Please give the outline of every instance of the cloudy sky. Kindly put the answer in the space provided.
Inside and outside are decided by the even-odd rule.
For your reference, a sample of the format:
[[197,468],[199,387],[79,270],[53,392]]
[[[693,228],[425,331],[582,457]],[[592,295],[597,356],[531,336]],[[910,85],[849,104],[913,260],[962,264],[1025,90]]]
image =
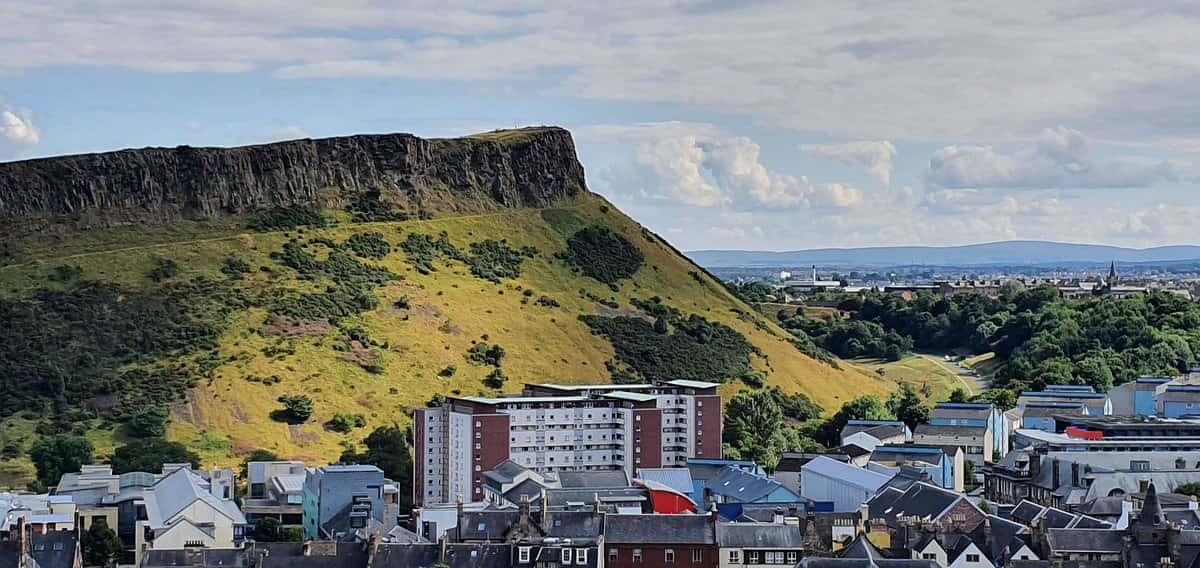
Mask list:
[[335,2],[116,0],[104,3],[49,0],[0,0],[0,160],[146,146],[235,145],[293,138],[398,131],[444,136],[522,125],[557,124],[572,129],[592,188],[682,248],[795,249],[830,246],[956,244],[1011,239],[1043,239],[1139,246],[1196,243],[1200,216],[1200,8],[1181,2],[862,2],[572,1],[411,2],[401,6],[357,0]]

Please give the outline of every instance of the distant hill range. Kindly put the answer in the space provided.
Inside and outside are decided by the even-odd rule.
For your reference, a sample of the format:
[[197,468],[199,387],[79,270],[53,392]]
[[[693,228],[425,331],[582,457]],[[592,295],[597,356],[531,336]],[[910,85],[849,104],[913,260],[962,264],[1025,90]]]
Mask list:
[[916,246],[813,249],[792,251],[705,250],[685,252],[692,260],[705,267],[793,267],[810,265],[879,266],[928,265],[939,266],[1010,265],[1065,265],[1121,263],[1174,262],[1200,260],[1200,246],[1184,245],[1165,246],[1141,249],[1085,244],[1062,243],[1043,241],[1006,241],[948,247]]

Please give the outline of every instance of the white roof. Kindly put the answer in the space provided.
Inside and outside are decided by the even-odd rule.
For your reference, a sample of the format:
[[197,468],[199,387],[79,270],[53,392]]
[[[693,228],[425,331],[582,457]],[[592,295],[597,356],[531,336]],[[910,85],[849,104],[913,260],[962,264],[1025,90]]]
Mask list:
[[840,462],[824,456],[817,456],[802,467],[802,475],[810,472],[853,485],[872,492],[887,483],[893,477],[873,471]]
[[162,528],[170,525],[171,519],[197,500],[203,501],[217,511],[228,517],[236,524],[245,524],[245,518],[234,502],[219,499],[208,490],[208,482],[188,469],[177,469],[161,479],[151,488],[144,491],[144,499],[148,520],[152,528]]

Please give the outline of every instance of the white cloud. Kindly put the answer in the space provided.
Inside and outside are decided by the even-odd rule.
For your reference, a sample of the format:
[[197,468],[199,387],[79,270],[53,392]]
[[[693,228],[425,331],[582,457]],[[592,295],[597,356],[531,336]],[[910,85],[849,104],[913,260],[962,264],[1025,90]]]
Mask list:
[[37,145],[40,141],[40,133],[33,121],[32,113],[26,109],[13,109],[0,103],[0,153],[14,152],[24,147],[31,147]]
[[278,130],[275,134],[276,139],[285,140],[301,139],[310,137],[309,134],[300,127],[295,125],[289,125]]
[[845,208],[859,206],[863,201],[863,193],[858,189],[840,184],[813,184],[805,176],[794,176],[770,170],[760,161],[761,147],[749,138],[729,135],[710,125],[687,123],[652,123],[635,125],[594,125],[581,129],[586,139],[637,142],[634,164],[613,166],[601,174],[609,186],[617,188],[636,188],[642,196],[697,207],[729,206],[736,209]]
[[[1032,135],[1048,120],[1076,125],[1103,138],[1123,137],[1131,141],[1200,140],[1196,92],[1200,91],[1200,12],[1183,3],[1096,3],[1091,0],[1064,0],[1047,9],[1044,2],[1027,0],[953,8],[937,0],[896,3],[857,1],[814,4],[771,1],[727,4],[621,0],[605,3],[505,0],[483,3],[454,0],[393,3],[376,0],[301,3],[217,1],[190,3],[127,0],[101,7],[78,0],[11,0],[5,3],[0,72],[63,66],[125,67],[154,72],[271,72],[280,77],[326,77],[366,76],[465,80],[537,80],[533,94],[555,94],[599,100],[663,103],[751,116],[761,123],[855,139],[882,137],[891,140],[1011,140]],[[937,30],[928,25],[930,14],[937,15]]]
[[886,186],[890,185],[892,171],[893,167],[892,162],[897,153],[895,146],[889,141],[858,141],[835,144],[805,144],[798,146],[801,152],[834,159],[848,165],[862,168]]
[[1045,129],[1034,145],[1009,153],[1000,152],[989,146],[955,145],[945,147],[934,152],[923,178],[929,186],[939,188],[1113,188],[1146,187],[1175,178],[1175,167],[1171,162],[1129,157],[1094,159],[1090,156],[1087,139],[1078,131],[1060,126],[1054,129]]

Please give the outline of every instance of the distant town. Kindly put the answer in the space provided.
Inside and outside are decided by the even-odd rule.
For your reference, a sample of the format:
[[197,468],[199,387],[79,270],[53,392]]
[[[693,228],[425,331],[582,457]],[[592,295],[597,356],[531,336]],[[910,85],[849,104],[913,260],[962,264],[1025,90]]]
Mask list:
[[814,265],[804,269],[785,268],[776,270],[724,267],[711,269],[716,275],[733,282],[760,282],[773,286],[777,291],[775,300],[783,302],[798,300],[806,294],[824,291],[839,291],[854,292],[873,290],[909,295],[924,291],[945,297],[961,294],[978,294],[998,298],[1006,282],[1013,282],[1029,288],[1049,284],[1061,291],[1064,298],[1075,299],[1096,296],[1126,297],[1138,293],[1159,290],[1180,294],[1190,299],[1200,297],[1200,270],[1169,273],[1159,268],[1140,266],[1136,271],[1122,265],[1119,270],[1115,260],[1104,270],[1084,270],[1070,271],[1024,267],[896,267],[888,269],[825,269]]

